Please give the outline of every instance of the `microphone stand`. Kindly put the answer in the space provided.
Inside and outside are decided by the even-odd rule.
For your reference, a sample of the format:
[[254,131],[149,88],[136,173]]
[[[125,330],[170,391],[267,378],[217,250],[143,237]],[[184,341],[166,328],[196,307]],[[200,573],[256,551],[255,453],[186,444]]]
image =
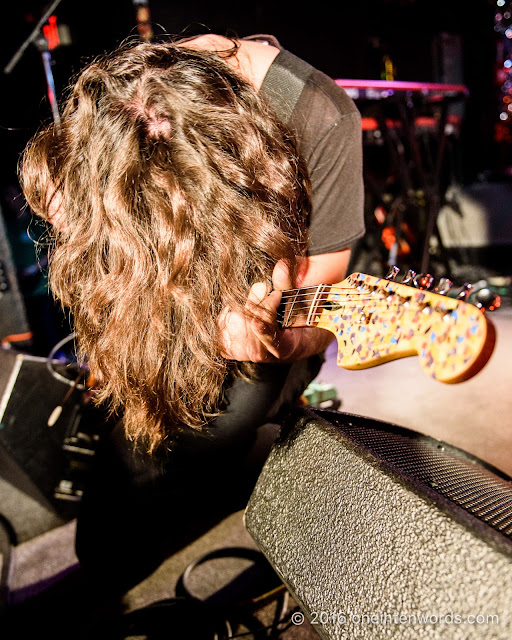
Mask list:
[[4,69],[5,74],[11,73],[29,45],[33,43],[41,54],[46,79],[48,96],[50,103],[53,118],[56,125],[60,126],[60,118],[56,96],[55,86],[52,68],[52,62],[51,55],[48,43],[43,33],[42,28],[50,16],[62,0],[55,0],[48,5],[32,32],[15,53]]

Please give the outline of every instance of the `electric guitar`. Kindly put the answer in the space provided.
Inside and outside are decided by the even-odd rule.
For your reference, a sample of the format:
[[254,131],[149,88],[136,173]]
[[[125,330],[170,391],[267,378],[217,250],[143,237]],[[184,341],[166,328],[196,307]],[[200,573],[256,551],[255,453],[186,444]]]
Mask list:
[[[425,373],[432,378],[447,383],[457,383],[469,379],[483,368],[492,354],[495,343],[495,328],[479,307],[465,301],[472,289],[471,285],[465,285],[457,300],[445,295],[452,284],[444,278],[434,290],[428,290],[434,283],[431,275],[417,276],[411,270],[400,284],[393,280],[398,270],[395,266],[386,278],[379,278],[355,272],[337,285],[322,285],[285,291],[278,312],[278,321],[282,327],[314,326],[328,330],[335,334],[338,344],[337,365],[347,369],[364,369],[398,358],[417,355]],[[499,297],[494,297],[489,309],[499,307]]]

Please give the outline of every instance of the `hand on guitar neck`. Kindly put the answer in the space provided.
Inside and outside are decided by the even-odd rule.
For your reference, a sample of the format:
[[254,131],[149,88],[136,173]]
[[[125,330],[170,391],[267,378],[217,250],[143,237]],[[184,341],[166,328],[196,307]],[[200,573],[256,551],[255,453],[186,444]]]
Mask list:
[[[253,285],[246,304],[249,315],[224,310],[219,319],[225,357],[241,361],[264,362],[288,362],[312,355],[325,349],[336,336],[338,346],[338,366],[348,369],[363,369],[408,356],[418,356],[425,373],[434,379],[447,383],[456,383],[469,379],[483,368],[493,352],[495,341],[495,327],[479,308],[467,302],[391,280],[356,273],[336,284],[318,284],[291,289],[287,271],[278,263],[273,275],[273,290],[262,282]],[[499,298],[493,305],[499,306]]]
[[[254,284],[250,290],[246,306],[247,314],[224,309],[218,320],[224,356],[229,359],[259,363],[286,363],[302,359],[323,351],[334,339],[333,333],[322,328],[304,325],[300,329],[283,327],[278,321],[278,313],[283,293],[293,287],[288,270],[283,262],[278,262],[272,274],[272,285],[259,282]],[[320,282],[319,273],[328,280],[338,273],[344,274],[348,260],[348,251],[343,251],[336,254],[328,254],[332,265],[331,270],[325,268],[323,255],[304,260],[300,267],[296,285],[307,282]]]
[[[495,330],[493,325],[480,309],[467,302],[386,279],[355,273],[336,285],[322,285],[283,292],[278,318],[283,327],[313,326],[329,330],[336,336],[338,344],[338,366],[348,369],[363,369],[408,356],[417,355],[426,374],[434,379],[447,383],[456,383],[469,379],[481,370],[489,360],[495,346]],[[499,307],[499,297],[493,303],[494,308]]]

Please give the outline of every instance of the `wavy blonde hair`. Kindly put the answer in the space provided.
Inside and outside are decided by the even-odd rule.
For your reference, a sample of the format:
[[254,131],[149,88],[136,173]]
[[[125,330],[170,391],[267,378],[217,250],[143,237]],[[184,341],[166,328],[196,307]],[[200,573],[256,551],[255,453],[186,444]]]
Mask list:
[[193,50],[170,43],[126,45],[88,65],[69,91],[59,126],[46,126],[29,142],[21,162],[21,183],[31,211],[48,220],[52,199],[58,195],[64,225],[51,232],[50,288],[73,317],[80,353],[101,382],[97,402],[109,401],[113,412],[122,409],[127,436],[153,450],[178,426],[201,427],[222,408],[222,393],[229,375],[254,375],[250,365],[232,363],[221,356],[217,318],[223,307],[242,310],[251,284],[269,279],[276,261],[285,259],[293,272],[296,256],[305,254],[306,220],[310,206],[308,177],[293,137],[261,96],[225,62],[221,54]]

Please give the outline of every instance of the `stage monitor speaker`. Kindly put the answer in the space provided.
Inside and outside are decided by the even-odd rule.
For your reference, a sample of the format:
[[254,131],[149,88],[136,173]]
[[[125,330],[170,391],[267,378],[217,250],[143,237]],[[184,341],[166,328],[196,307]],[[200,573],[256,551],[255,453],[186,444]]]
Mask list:
[[512,197],[512,185],[508,182],[477,182],[463,187],[456,185],[449,186],[446,195],[446,201],[439,212],[438,225],[440,236],[445,248],[460,247],[478,248],[483,247],[506,247],[509,252],[512,244],[512,221],[510,213],[510,204]]
[[[452,446],[398,426],[343,413],[302,408],[293,413],[281,431],[263,469],[244,514],[247,529],[301,607],[318,635],[325,639],[411,640],[425,637],[432,638],[505,640],[512,636],[512,485],[509,478],[472,456]],[[301,612],[293,620],[299,624]]]
[[[65,515],[73,511],[72,507],[55,497],[55,489],[67,470],[68,457],[63,449],[64,440],[77,419],[81,393],[75,389],[64,405],[60,417],[52,428],[48,426],[48,421],[54,409],[60,404],[70,387],[64,380],[56,379],[48,369],[46,359],[24,354],[6,349],[0,349],[0,477],[48,509]],[[59,365],[65,370],[65,365]]]
[[[7,236],[2,211],[0,206],[0,341],[12,335],[21,336],[30,333],[30,328],[28,323],[24,301],[19,289],[15,267],[12,256],[10,245]],[[28,342],[28,337],[25,342]]]

